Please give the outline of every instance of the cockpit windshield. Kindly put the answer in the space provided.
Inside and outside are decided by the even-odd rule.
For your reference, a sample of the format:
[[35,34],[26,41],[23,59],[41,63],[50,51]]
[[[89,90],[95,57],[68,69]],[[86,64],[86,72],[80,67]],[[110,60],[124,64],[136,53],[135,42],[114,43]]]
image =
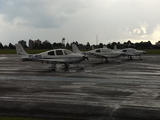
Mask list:
[[101,52],[100,49],[97,49],[94,51],[100,53]]
[[121,52],[127,52],[127,50],[125,49]]
[[69,50],[64,50],[65,55],[68,55],[73,53]]
[[48,51],[48,55],[55,55],[54,51],[50,51],[49,53]]

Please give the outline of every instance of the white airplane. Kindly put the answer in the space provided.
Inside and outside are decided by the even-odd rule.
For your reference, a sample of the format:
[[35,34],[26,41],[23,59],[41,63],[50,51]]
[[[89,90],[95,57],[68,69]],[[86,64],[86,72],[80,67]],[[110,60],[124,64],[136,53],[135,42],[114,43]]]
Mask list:
[[77,54],[72,52],[72,51],[65,49],[57,49],[51,50],[37,54],[30,54],[26,53],[22,46],[19,44],[14,45],[16,46],[16,50],[18,55],[20,56],[22,61],[41,61],[43,63],[52,64],[51,68],[54,69],[56,69],[56,64],[58,63],[62,63],[66,66],[64,67],[67,68],[69,67],[69,64],[76,63],[78,63],[84,60],[85,59],[85,55],[81,54]]
[[106,61],[107,62],[108,62],[108,58],[117,58],[121,56],[122,54],[123,53],[119,51],[115,51],[111,49],[107,48],[100,48],[92,50],[85,52],[81,52],[78,48],[76,44],[72,44],[72,49],[74,53],[85,54],[91,56],[95,56],[95,57],[103,59],[103,57]]
[[142,61],[141,55],[145,54],[146,52],[141,50],[137,50],[133,48],[117,49],[116,45],[115,44],[114,49],[115,51],[119,51],[123,53],[122,54],[123,56],[127,56],[131,59],[133,59],[132,56],[139,56],[139,57]]
[[141,55],[145,54],[146,52],[141,50],[137,50],[133,48],[126,48],[121,50],[123,55],[126,56],[127,56],[131,59],[133,59],[132,56],[139,56],[139,60],[140,58],[142,61]]

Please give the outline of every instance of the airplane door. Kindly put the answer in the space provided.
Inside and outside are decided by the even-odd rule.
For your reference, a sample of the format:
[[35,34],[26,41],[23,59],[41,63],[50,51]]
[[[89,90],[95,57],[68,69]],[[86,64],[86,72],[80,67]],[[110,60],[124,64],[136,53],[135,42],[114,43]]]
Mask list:
[[56,55],[60,57],[63,56],[63,51],[61,50],[56,50]]

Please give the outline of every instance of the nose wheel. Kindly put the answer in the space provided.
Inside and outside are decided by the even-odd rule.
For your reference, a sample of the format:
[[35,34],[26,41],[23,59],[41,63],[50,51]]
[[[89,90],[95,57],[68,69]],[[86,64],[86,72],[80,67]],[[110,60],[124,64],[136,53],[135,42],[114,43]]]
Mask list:
[[68,69],[69,68],[69,64],[65,63],[65,69]]
[[139,60],[142,60],[142,58],[143,57],[139,56]]
[[132,60],[133,60],[132,56],[128,56],[129,59]]

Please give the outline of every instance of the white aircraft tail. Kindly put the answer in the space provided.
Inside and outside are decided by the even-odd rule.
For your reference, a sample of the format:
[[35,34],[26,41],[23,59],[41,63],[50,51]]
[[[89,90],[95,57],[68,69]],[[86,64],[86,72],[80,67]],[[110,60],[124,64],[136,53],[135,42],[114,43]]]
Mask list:
[[17,54],[22,56],[22,55],[26,56],[24,55],[28,55],[28,53],[26,53],[21,44],[15,44]]
[[92,50],[94,50],[94,46],[92,44]]
[[114,46],[114,50],[117,50],[117,46],[115,44]]
[[103,46],[103,48],[107,48],[107,46]]
[[72,49],[74,53],[78,53],[82,54],[82,53],[78,48],[76,44],[72,44]]

